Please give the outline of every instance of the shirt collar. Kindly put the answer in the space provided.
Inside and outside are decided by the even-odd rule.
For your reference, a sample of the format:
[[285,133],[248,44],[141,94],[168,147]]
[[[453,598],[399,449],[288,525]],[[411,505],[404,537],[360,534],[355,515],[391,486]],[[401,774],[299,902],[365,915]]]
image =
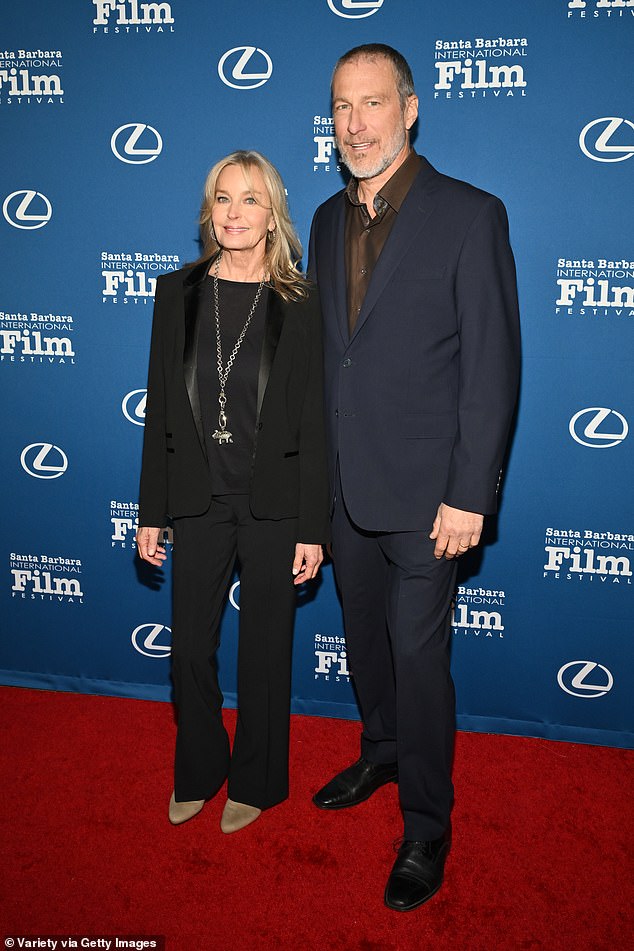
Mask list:
[[[375,213],[382,214],[388,204],[397,214],[403,202],[420,169],[421,158],[415,151],[411,150],[408,156],[376,195],[374,201]],[[357,178],[351,178],[346,189],[346,195],[351,204],[366,211],[365,203],[360,201],[358,195],[358,182]]]

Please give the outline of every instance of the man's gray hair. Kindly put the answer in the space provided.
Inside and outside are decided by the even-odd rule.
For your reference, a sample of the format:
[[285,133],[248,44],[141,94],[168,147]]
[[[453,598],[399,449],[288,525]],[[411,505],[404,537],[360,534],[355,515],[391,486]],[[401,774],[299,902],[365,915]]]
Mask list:
[[395,74],[397,88],[401,109],[405,108],[409,96],[415,94],[413,78],[410,67],[403,55],[389,45],[377,43],[371,43],[354,47],[339,58],[334,68],[331,83],[331,96],[335,76],[338,69],[345,64],[360,59],[374,60],[378,58],[386,59],[392,64]]

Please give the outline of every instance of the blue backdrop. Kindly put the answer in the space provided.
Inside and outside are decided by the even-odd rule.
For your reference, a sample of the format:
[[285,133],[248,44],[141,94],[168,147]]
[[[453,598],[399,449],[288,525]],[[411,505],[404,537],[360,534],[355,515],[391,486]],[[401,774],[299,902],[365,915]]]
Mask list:
[[[421,105],[415,145],[438,169],[498,194],[507,205],[518,268],[524,339],[523,388],[500,516],[488,526],[488,544],[462,565],[455,606],[453,660],[461,728],[631,746],[633,554],[631,337],[634,312],[634,251],[631,240],[631,178],[634,167],[634,124],[627,78],[631,68],[634,0],[453,0],[275,0],[141,2],[137,0],[33,0],[3,8],[0,78],[3,279],[0,302],[0,358],[5,420],[1,449],[4,480],[1,681],[10,684],[161,699],[169,699],[170,576],[147,573],[135,558],[134,537],[148,351],[155,277],[199,256],[197,219],[205,174],[218,157],[237,148],[258,148],[278,166],[286,183],[292,214],[305,244],[314,207],[343,185],[332,136],[328,83],[333,62],[345,50],[364,41],[388,42],[402,51],[412,65]],[[356,717],[339,606],[329,565],[314,590],[302,594],[294,641],[294,711]],[[235,703],[234,659],[240,589],[236,582],[223,621],[221,675],[228,704]]]

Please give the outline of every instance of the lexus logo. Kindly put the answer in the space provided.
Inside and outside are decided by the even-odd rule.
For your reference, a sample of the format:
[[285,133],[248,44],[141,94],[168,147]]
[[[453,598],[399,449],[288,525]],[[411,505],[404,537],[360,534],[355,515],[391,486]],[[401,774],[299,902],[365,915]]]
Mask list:
[[622,414],[615,410],[603,407],[590,407],[578,411],[571,419],[569,425],[569,433],[575,441],[584,446],[592,448],[609,448],[620,444],[627,437],[629,429],[628,422]]
[[597,698],[606,695],[612,688],[614,682],[612,674],[605,666],[592,661],[572,661],[561,667],[557,675],[557,681],[562,690],[575,697],[582,698]]
[[[223,83],[234,89],[254,89],[260,87],[271,77],[273,70],[273,63],[267,52],[260,48],[252,46],[240,46],[225,52],[218,63],[218,74]],[[244,70],[249,65],[249,71]]]
[[[327,0],[329,8],[338,16],[349,19],[354,18],[363,18],[371,16],[379,10],[383,4],[383,0]],[[360,11],[358,12],[343,12],[345,11]]]
[[111,149],[115,156],[121,161],[128,164],[146,164],[155,160],[162,151],[163,144],[161,136],[157,130],[149,125],[141,123],[129,123],[116,129],[111,138]]
[[147,394],[147,389],[138,389],[130,392],[123,398],[121,406],[122,411],[126,419],[130,422],[136,425],[143,426],[145,422]]
[[20,458],[21,465],[25,472],[35,478],[51,480],[60,477],[68,470],[68,459],[64,451],[59,447],[49,443],[35,443],[27,446],[23,449]]
[[240,581],[236,581],[231,587],[229,593],[229,600],[231,604],[235,610],[240,611],[240,607],[239,603],[236,599],[240,585]]
[[[602,117],[589,122],[582,130],[579,137],[579,144],[582,151],[587,157],[595,161],[607,163],[613,163],[626,160],[634,156],[634,122],[620,117]],[[630,139],[630,145],[623,144],[623,139]]]
[[171,652],[171,644],[166,642],[171,634],[171,628],[159,623],[146,623],[140,625],[134,629],[131,636],[131,640],[134,647],[138,652],[145,656],[155,658],[161,658],[168,657]]
[[2,208],[3,214],[7,222],[14,227],[23,230],[36,230],[46,225],[52,216],[52,207],[48,198],[42,193],[29,189],[21,189],[13,192],[5,198]]

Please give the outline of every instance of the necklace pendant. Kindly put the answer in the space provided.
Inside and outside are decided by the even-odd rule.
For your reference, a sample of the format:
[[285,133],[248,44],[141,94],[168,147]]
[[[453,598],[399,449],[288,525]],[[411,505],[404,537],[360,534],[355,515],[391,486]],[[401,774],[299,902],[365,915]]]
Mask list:
[[247,318],[224,368],[223,363],[218,292],[218,275],[222,252],[220,252],[216,259],[213,278],[214,288],[214,312],[216,336],[217,369],[220,388],[218,399],[220,409],[218,417],[218,427],[211,437],[221,445],[233,443],[232,434],[227,428],[227,417],[225,411],[227,401],[225,390],[228,377],[248,329],[259,301],[265,282],[264,276],[260,283]]

